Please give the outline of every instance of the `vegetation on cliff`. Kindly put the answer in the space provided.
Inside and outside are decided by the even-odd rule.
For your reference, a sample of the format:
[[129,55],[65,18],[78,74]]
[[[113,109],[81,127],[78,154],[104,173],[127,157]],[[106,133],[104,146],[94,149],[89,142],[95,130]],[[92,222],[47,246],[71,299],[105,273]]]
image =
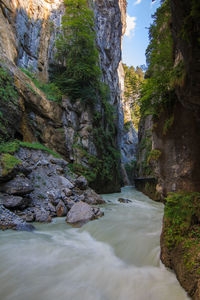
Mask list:
[[[79,99],[88,105],[93,111],[93,128],[91,133],[97,152],[97,157],[87,152],[81,143],[74,147],[78,147],[87,162],[86,165],[73,163],[71,167],[73,171],[86,176],[91,186],[100,191],[102,186],[113,184],[113,180],[117,184],[119,176],[118,170],[119,158],[119,154],[116,148],[116,131],[114,117],[115,112],[109,103],[110,97],[110,91],[106,84],[101,81],[101,73],[99,61],[99,55],[96,44],[96,38],[94,12],[92,8],[92,2],[85,0],[65,0],[66,12],[62,20],[62,28],[61,33],[56,42],[57,53],[56,58],[60,63],[60,67],[55,75],[54,80],[57,85],[63,93],[69,95],[72,101]],[[101,104],[101,111],[97,110],[97,104]]]
[[172,74],[174,73],[172,34],[169,26],[171,14],[170,11],[170,2],[166,0],[156,12],[153,17],[154,21],[149,30],[149,36],[150,42],[146,52],[147,64],[148,68],[145,75],[146,80],[144,82],[142,90],[142,98],[140,99],[141,109],[141,114],[145,116],[148,115],[153,115],[154,117],[158,117],[161,110],[164,107],[170,106],[174,99],[174,87],[172,83]]
[[[13,121],[13,117],[14,117],[16,121],[18,119],[17,112],[19,108],[18,105],[18,101],[19,95],[14,83],[14,79],[10,72],[9,71],[4,65],[1,60],[0,62],[0,143],[3,141],[8,140],[11,134],[11,131],[10,127]],[[13,116],[11,112],[11,111],[14,111]]]
[[[142,157],[139,168],[138,166],[140,175],[147,176],[154,173],[151,163],[156,150],[152,148],[151,138],[152,132],[156,127],[163,112],[165,112],[165,119],[162,131],[165,136],[173,124],[174,119],[173,116],[173,108],[176,101],[175,86],[182,78],[184,67],[182,60],[175,66],[174,65],[172,32],[170,26],[171,15],[170,2],[169,0],[165,0],[157,10],[153,17],[154,20],[149,29],[149,44],[146,50],[147,68],[145,75],[145,79],[142,84],[141,91],[141,96],[138,101],[140,106],[140,110],[141,120],[140,124],[141,128],[144,126],[148,115],[151,119],[152,127],[148,129],[150,133],[148,137],[149,141],[148,146],[143,150],[143,144],[146,139],[146,133],[140,137],[139,146],[139,156]],[[156,160],[159,160],[160,155],[157,155]]]
[[[138,101],[140,94],[141,85],[143,81],[144,77],[144,75],[143,71],[141,67],[134,68],[133,66],[129,67],[124,64],[123,65],[125,76],[125,83],[124,81],[125,88],[124,95],[125,103],[130,101],[131,119],[132,122],[137,131],[138,127],[140,118],[140,107]],[[125,128],[129,129],[128,128],[130,124],[128,123],[131,122],[126,120],[126,110],[125,112],[125,118],[124,122]]]
[[[45,83],[41,82],[37,77],[35,73],[31,72],[31,70],[23,69],[25,68],[20,68],[21,70],[22,71],[31,79],[35,86],[45,94],[47,99],[51,101],[54,101],[60,103],[62,99],[62,95],[61,91],[57,85],[53,82]],[[30,87],[28,88],[32,90],[32,88],[31,86],[27,86]],[[35,92],[37,91],[33,90],[34,93],[37,93]]]
[[[161,246],[162,250],[161,257],[162,261],[169,267],[175,270],[179,279],[186,289],[191,296],[197,293],[198,295],[198,282],[200,278],[200,262],[199,258],[200,248],[200,231],[199,227],[200,221],[200,193],[194,192],[183,192],[181,193],[170,193],[166,200],[163,225],[163,230],[161,238]],[[199,299],[197,295],[193,299]]]
[[13,154],[19,150],[20,148],[21,147],[33,149],[38,150],[42,150],[47,152],[57,158],[63,158],[57,153],[56,153],[47,147],[39,143],[34,142],[36,143],[23,142],[18,140],[13,140],[15,141],[8,142],[4,142],[0,143],[0,155],[1,153],[6,154]]
[[81,98],[85,101],[95,101],[97,97],[99,89],[101,72],[100,73],[99,60],[99,56],[95,41],[96,37],[94,18],[94,13],[90,6],[93,4],[90,0],[88,5],[88,0],[65,0],[66,12],[62,19],[62,30],[60,35],[56,42],[57,53],[56,57],[62,66],[56,76],[56,84],[60,87],[64,94],[68,94],[73,99]]

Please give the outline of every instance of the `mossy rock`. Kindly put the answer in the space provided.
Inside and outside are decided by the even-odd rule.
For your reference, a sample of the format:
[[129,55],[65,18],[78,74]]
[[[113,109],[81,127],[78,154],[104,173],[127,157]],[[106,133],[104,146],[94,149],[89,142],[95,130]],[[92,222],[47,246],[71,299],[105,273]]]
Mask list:
[[0,181],[5,181],[13,177],[15,173],[16,169],[16,167],[23,163],[18,159],[14,157],[14,156],[7,153],[5,153],[1,155],[0,160]]

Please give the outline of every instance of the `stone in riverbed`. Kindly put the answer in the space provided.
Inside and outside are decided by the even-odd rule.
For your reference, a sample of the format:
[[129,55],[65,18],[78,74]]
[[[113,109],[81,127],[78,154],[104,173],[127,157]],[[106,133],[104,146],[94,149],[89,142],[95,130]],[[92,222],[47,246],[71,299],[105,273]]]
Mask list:
[[103,214],[100,210],[99,208],[94,208],[88,205],[88,204],[81,201],[79,202],[74,204],[73,206],[67,215],[66,222],[70,224],[77,225],[81,226],[91,220],[93,220],[97,218],[102,216]]
[[133,202],[131,200],[123,198],[120,198],[117,200],[121,203],[128,203]]
[[51,222],[51,217],[49,213],[49,211],[48,213],[45,209],[39,208],[41,209],[37,208],[35,210],[35,221],[38,222],[43,223],[47,223]]

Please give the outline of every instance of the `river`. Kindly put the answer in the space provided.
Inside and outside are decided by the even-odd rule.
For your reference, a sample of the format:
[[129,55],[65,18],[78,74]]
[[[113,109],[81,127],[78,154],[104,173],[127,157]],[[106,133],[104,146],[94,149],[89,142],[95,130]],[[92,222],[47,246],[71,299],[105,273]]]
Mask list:
[[[105,213],[103,218],[89,223],[80,228],[73,228],[66,224],[64,218],[57,218],[50,224],[35,224],[37,229],[34,233],[10,231],[0,232],[0,300],[170,300],[184,300],[189,299],[184,291],[180,286],[174,274],[162,265],[159,258],[159,238],[161,230],[163,211],[163,205],[152,201],[141,193],[130,187],[124,187],[121,193],[105,195],[102,197],[109,203],[102,207]],[[119,197],[131,199],[131,203],[126,204],[117,202]]]

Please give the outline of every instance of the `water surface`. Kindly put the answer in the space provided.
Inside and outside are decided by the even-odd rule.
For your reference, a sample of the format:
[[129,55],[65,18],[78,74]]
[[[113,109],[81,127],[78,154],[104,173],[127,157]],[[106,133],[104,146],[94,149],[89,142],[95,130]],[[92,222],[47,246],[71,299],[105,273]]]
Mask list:
[[[33,233],[8,231],[0,233],[0,300],[170,300],[184,300],[189,299],[184,291],[180,286],[174,274],[162,265],[159,258],[160,253],[159,242],[163,212],[163,205],[152,201],[141,193],[130,187],[122,188],[121,193],[102,196],[109,203],[104,206],[105,216],[98,220],[90,222],[79,229],[75,229],[66,224],[64,218],[55,219],[52,224],[36,224],[37,230]],[[120,197],[131,199],[132,203],[124,204],[116,201]]]

